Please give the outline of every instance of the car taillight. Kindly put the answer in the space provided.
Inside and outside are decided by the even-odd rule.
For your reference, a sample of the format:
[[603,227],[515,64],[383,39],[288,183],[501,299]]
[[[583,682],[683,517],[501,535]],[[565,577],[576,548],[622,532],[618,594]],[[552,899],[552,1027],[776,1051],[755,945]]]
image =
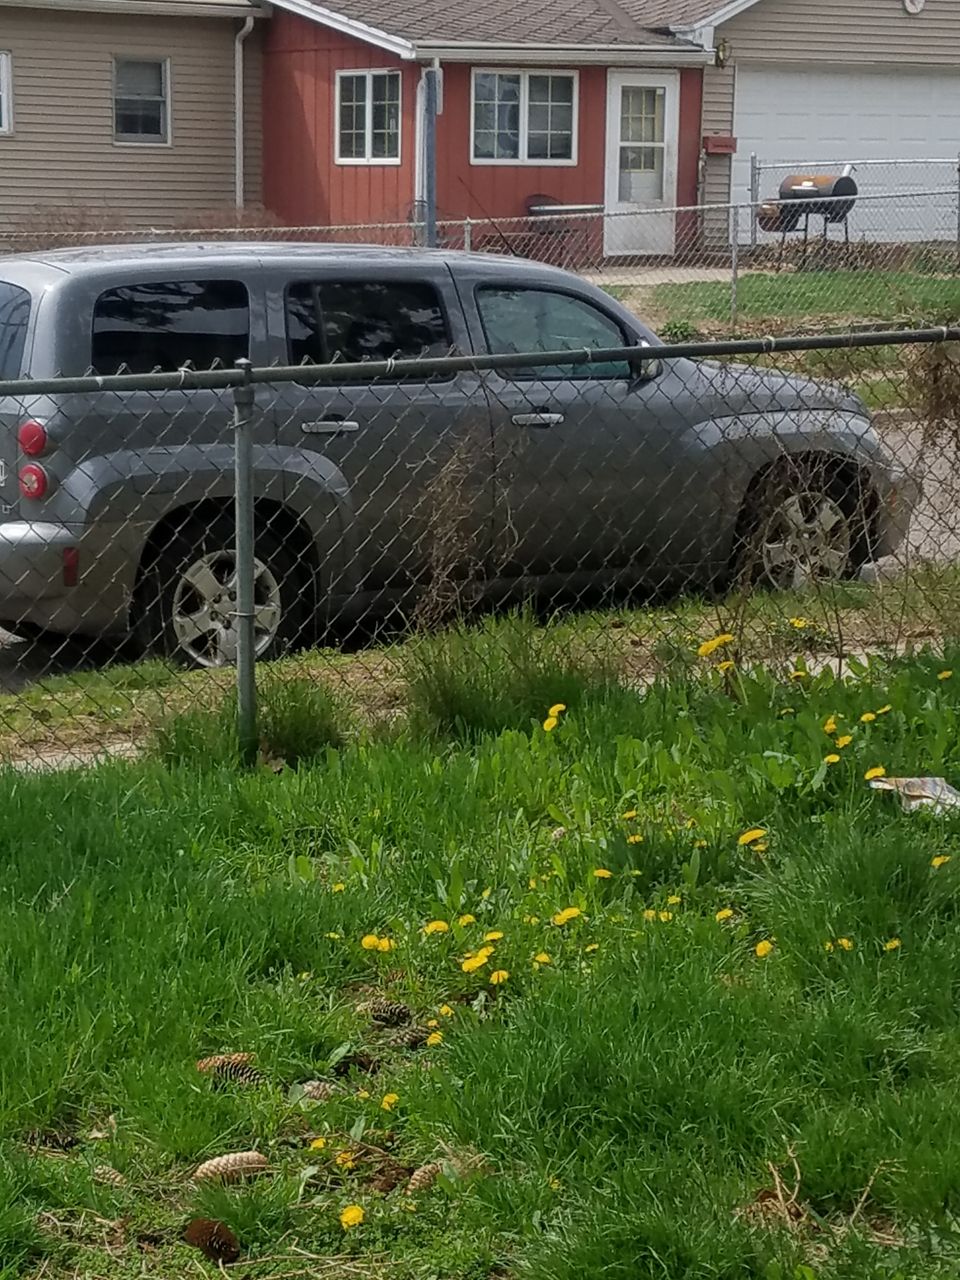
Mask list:
[[40,423],[34,420],[28,420],[18,427],[17,438],[20,451],[27,457],[38,457],[42,455],[48,446],[48,437],[45,427]]
[[49,478],[44,468],[36,464],[28,464],[20,469],[18,477],[19,488],[22,496],[27,499],[38,500],[45,496],[49,487]]

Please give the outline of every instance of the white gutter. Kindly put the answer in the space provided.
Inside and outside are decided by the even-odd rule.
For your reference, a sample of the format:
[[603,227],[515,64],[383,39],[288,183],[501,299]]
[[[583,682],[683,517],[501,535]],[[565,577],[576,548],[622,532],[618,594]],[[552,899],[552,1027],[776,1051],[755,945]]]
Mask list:
[[245,88],[244,45],[254,28],[255,19],[252,15],[247,17],[236,35],[234,47],[234,132],[235,154],[235,204],[238,209],[243,209],[245,202]]
[[267,12],[265,7],[253,2],[222,0],[3,0],[4,7],[22,10],[50,10],[82,13],[86,12],[110,14],[134,14],[140,16],[222,17],[227,18],[245,17],[253,11],[265,17]]

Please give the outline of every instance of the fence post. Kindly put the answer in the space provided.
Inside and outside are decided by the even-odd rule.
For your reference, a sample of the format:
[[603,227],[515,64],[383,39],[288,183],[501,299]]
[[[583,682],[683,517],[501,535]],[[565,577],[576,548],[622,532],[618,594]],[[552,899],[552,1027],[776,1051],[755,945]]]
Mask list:
[[254,606],[255,580],[254,504],[253,495],[253,434],[255,391],[251,380],[252,366],[249,360],[236,360],[236,366],[244,375],[244,382],[234,388],[235,536],[236,605],[234,616],[237,633],[236,685],[237,689],[237,736],[241,763],[250,766],[256,762],[258,739],[256,695]]
[[761,170],[757,153],[750,153],[750,192],[751,214],[751,228],[750,241],[751,249],[756,249],[758,240],[757,215],[760,199]]
[[958,266],[960,266],[960,155],[958,155],[957,172],[957,252]]
[[738,320],[738,294],[739,260],[740,210],[739,205],[733,205],[731,212],[731,284],[730,307],[730,322],[731,334],[736,332]]
[[468,217],[464,219],[463,236],[463,247],[466,252],[472,251],[472,219]]

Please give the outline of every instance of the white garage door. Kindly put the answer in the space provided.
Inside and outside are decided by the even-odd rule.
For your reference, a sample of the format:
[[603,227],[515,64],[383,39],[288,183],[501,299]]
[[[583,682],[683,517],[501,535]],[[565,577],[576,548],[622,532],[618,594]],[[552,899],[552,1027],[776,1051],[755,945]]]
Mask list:
[[[956,188],[960,130],[960,74],[933,70],[922,72],[844,68],[807,70],[773,66],[736,68],[735,134],[738,140],[733,170],[733,200],[748,199],[751,152],[763,162],[790,162],[801,167],[819,161],[827,171],[858,159],[884,162],[859,167],[853,175],[863,194],[896,193],[892,200],[860,201],[850,217],[851,238],[890,241],[955,240],[957,235],[957,197],[953,195],[907,197],[906,193]],[[772,198],[789,169],[762,171],[760,198]],[[891,161],[938,159],[940,164],[895,164]]]

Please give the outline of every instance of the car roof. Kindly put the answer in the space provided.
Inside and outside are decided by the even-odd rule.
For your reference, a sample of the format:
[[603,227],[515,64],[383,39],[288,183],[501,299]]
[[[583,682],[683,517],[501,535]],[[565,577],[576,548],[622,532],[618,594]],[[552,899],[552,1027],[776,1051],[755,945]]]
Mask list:
[[281,267],[299,259],[343,260],[355,266],[367,263],[374,266],[432,264],[438,262],[471,262],[495,270],[502,264],[509,264],[512,269],[542,270],[542,265],[506,255],[470,253],[451,250],[354,244],[294,242],[209,240],[204,241],[118,243],[40,250],[0,258],[0,277],[18,275],[33,268],[45,268],[52,273],[64,275],[95,274],[100,270],[134,269],[167,265],[173,268],[190,268],[202,263],[236,268],[253,264]]

